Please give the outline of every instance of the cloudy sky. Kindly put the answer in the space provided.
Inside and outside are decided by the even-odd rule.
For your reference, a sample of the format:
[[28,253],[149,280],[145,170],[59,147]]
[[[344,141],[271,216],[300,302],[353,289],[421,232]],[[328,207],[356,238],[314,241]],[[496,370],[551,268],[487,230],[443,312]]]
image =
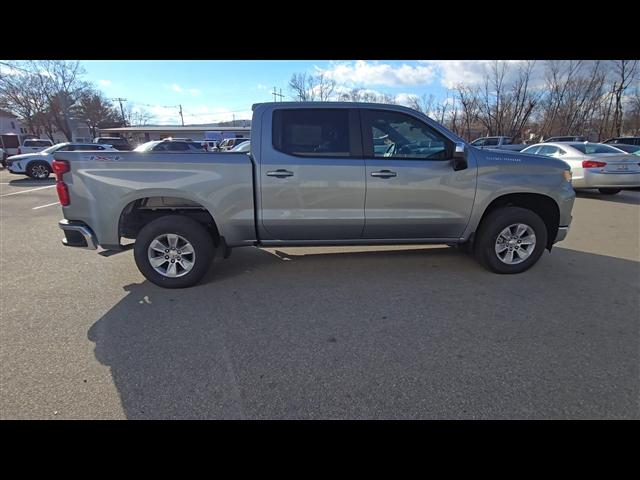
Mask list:
[[[311,61],[81,61],[87,72],[87,79],[95,82],[109,98],[124,98],[133,109],[144,109],[155,116],[154,123],[179,123],[178,105],[182,105],[185,123],[204,123],[251,117],[251,104],[274,100],[272,93],[274,87],[285,95],[285,100],[291,99],[288,83],[293,73],[316,73],[322,71],[342,88],[360,88],[394,95],[399,103],[405,103],[408,95],[432,94],[439,100],[444,98],[447,89],[461,82],[469,84],[478,82],[492,62],[486,61]],[[518,61],[508,62],[517,67]],[[541,71],[544,62],[539,62]]]

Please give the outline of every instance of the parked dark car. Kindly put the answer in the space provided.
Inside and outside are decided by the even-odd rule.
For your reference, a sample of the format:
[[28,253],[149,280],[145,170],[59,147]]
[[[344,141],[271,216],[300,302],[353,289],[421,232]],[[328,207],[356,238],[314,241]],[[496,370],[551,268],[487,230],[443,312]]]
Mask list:
[[117,137],[98,137],[94,139],[94,143],[111,145],[114,148],[121,151],[131,151],[133,148],[125,138]]
[[609,144],[618,145],[616,144],[635,145],[640,145],[640,137],[614,137],[603,142],[601,143]]
[[609,144],[613,147],[623,151],[627,153],[633,154],[640,151],[640,145],[615,144]]
[[189,152],[202,153],[207,151],[201,142],[197,142],[180,140],[174,140],[164,139],[157,141],[151,141],[138,146],[133,150],[139,152],[151,152],[149,151],[158,152],[183,152],[187,153]]

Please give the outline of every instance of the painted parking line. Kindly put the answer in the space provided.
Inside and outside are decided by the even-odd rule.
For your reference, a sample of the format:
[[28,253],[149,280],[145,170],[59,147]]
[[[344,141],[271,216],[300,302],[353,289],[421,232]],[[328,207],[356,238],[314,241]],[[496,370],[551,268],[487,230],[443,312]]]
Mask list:
[[14,192],[6,194],[0,195],[0,197],[4,197],[18,194],[27,193],[38,190],[55,187],[55,185],[47,185],[49,186],[45,186],[27,190],[20,191],[18,192]]
[[34,210],[51,206],[58,205],[61,203],[59,202],[56,202],[52,203],[40,206],[35,207],[31,208]]

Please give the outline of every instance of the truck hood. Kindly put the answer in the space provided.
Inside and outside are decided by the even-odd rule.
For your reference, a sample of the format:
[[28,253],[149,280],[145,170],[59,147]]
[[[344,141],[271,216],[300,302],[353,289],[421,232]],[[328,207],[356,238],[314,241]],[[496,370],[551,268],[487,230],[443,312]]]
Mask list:
[[562,170],[570,170],[569,164],[557,158],[517,152],[518,151],[492,150],[475,148],[474,152],[480,164],[489,165],[504,165],[508,164],[514,167],[521,165],[524,169],[531,167],[536,169],[543,168]]

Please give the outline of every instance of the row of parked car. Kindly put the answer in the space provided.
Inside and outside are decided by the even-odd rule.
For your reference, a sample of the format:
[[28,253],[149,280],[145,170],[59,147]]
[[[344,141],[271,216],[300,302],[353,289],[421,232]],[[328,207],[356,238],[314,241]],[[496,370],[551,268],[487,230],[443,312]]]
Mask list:
[[66,142],[53,145],[50,140],[25,140],[17,150],[18,154],[8,155],[2,151],[2,165],[7,168],[10,173],[23,174],[35,179],[47,179],[53,172],[53,155],[57,152],[82,151],[126,151],[131,150],[141,152],[161,152],[202,153],[206,151],[228,152],[249,152],[250,143],[248,138],[238,138],[226,139],[211,147],[204,142],[196,141],[186,138],[166,138],[162,140],[146,142],[132,149],[126,139],[111,137],[98,137],[91,143],[84,143]]

